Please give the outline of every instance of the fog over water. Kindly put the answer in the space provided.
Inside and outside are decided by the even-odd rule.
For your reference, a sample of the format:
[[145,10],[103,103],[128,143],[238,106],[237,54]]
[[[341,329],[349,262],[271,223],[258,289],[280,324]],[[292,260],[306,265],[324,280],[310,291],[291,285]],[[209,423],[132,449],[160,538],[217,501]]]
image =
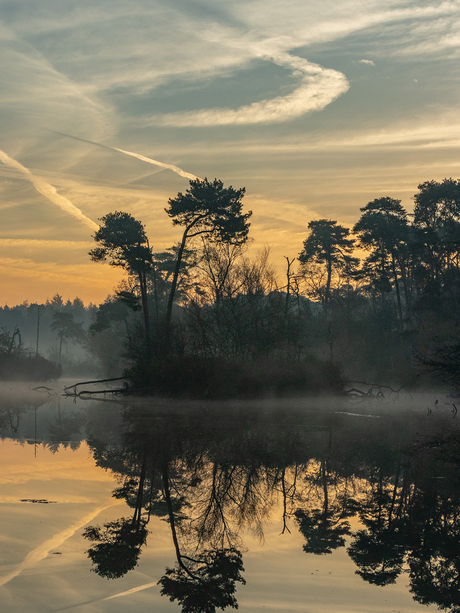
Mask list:
[[4,383],[0,391],[1,533],[3,559],[0,577],[1,598],[8,610],[107,612],[127,611],[209,611],[238,605],[241,611],[416,611],[441,609],[454,612],[460,603],[457,585],[460,577],[457,543],[460,535],[459,424],[453,399],[441,393],[387,394],[362,399],[330,398],[217,403],[129,399],[97,401],[62,396],[62,382],[34,391],[27,385]]

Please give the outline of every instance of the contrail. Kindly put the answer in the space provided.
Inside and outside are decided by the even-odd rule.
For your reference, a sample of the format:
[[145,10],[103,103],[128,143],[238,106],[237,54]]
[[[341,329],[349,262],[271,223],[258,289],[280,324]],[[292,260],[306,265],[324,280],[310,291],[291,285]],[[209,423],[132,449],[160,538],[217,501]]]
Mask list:
[[43,180],[33,175],[28,169],[5,153],[4,151],[0,150],[0,159],[5,165],[22,173],[33,185],[38,192],[65,211],[81,221],[95,231],[99,230],[99,226],[89,218],[69,200],[57,192],[56,188]]
[[116,148],[110,148],[117,151],[136,158],[142,161],[162,167],[166,169],[169,169],[181,176],[188,179],[192,180],[199,179],[196,175],[186,172],[176,166],[160,162],[136,153],[131,152]]
[[88,601],[86,601],[64,607],[53,611],[52,613],[60,613],[86,605],[106,601],[120,597],[130,595],[135,593],[158,585],[158,582],[150,582],[152,583],[145,584],[120,593],[115,594],[111,596],[104,598],[98,598]]
[[201,178],[191,173],[189,173],[176,166],[158,161],[140,154],[117,148],[106,145],[85,139],[71,135],[55,131],[49,130],[51,132],[70,138],[108,149],[114,151],[136,158],[144,162],[158,166],[167,169],[171,170],[180,176],[192,180],[199,179]]
[[103,511],[113,506],[113,504],[107,506],[98,508],[87,515],[66,529],[56,534],[33,550],[27,555],[24,559],[15,569],[5,576],[0,578],[0,586],[5,585],[20,574],[26,569],[35,565],[42,560],[47,557],[51,550],[56,548],[63,544],[68,539],[74,535],[76,531],[92,520]]
[[157,582],[150,582],[152,583],[145,584],[117,594],[107,597],[101,600],[105,601],[124,596],[130,595],[137,592],[144,590],[157,585],[159,583]]

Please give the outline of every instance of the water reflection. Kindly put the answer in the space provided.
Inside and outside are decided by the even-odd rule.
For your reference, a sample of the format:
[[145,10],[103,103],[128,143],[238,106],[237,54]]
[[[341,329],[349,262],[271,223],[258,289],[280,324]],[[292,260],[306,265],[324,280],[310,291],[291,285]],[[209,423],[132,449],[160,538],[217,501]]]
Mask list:
[[[96,572],[106,577],[118,577],[135,566],[147,537],[149,517],[154,514],[168,521],[176,554],[176,567],[167,569],[160,581],[162,593],[179,602],[183,611],[210,611],[236,605],[235,592],[237,582],[244,583],[240,531],[248,528],[262,539],[265,520],[280,510],[280,532],[297,528],[306,539],[302,549],[309,554],[324,555],[348,544],[347,551],[363,580],[381,587],[395,582],[400,573],[408,571],[411,591],[415,600],[455,611],[460,604],[460,561],[458,554],[460,531],[459,473],[460,445],[451,417],[429,419],[421,415],[390,416],[376,420],[323,413],[313,414],[275,410],[267,412],[214,408],[214,412],[175,411],[162,414],[148,409],[125,407],[123,415],[124,433],[116,444],[93,434],[89,442],[98,465],[116,473],[121,484],[112,495],[126,500],[134,515],[100,527],[89,527],[84,534],[94,544],[88,551]],[[352,531],[350,520],[359,518],[360,528]],[[434,422],[441,434],[432,436]]]
[[[126,405],[122,407],[100,403],[86,403],[64,416],[57,405],[42,439],[46,445],[76,445],[83,423],[86,429],[88,443],[97,465],[115,474],[117,485],[112,496],[126,503],[125,511],[114,521],[86,527],[87,554],[96,573],[108,579],[118,579],[136,567],[149,538],[153,516],[167,521],[175,557],[175,566],[166,568],[159,582],[162,594],[180,605],[185,613],[209,612],[237,606],[237,587],[245,583],[243,557],[245,551],[244,534],[249,532],[262,539],[268,521],[278,521],[280,535],[297,529],[302,536],[305,555],[328,555],[344,547],[358,574],[365,582],[379,586],[391,585],[405,572],[413,599],[422,605],[433,604],[452,613],[460,612],[460,434],[458,422],[448,413],[428,416],[425,411],[404,411],[399,407],[382,409],[378,418],[347,415],[334,410],[307,411],[303,408],[239,406],[208,404],[204,406],[154,405]],[[38,408],[32,404],[20,410],[9,404],[0,408],[1,435],[18,435],[24,417]]]

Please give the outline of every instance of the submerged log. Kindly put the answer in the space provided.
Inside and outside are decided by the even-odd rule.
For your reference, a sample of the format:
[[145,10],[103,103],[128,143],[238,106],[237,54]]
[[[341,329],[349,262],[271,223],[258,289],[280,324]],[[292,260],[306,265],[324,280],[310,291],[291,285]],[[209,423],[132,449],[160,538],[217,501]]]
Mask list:
[[117,378],[108,378],[106,379],[78,382],[69,386],[64,387],[63,391],[65,396],[77,396],[99,394],[106,394],[125,393],[127,390],[124,388],[110,388],[102,390],[85,390],[77,391],[77,387],[81,386],[88,385],[103,383],[108,383],[114,381],[122,381],[126,379],[123,377],[119,377]]

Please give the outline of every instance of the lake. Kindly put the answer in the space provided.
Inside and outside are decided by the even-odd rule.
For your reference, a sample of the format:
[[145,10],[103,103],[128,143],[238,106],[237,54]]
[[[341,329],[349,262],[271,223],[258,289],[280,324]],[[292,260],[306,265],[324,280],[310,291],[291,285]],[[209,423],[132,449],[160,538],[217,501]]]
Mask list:
[[1,538],[0,600],[5,611],[100,613],[206,612],[237,606],[244,613],[289,611],[310,613],[460,611],[460,416],[456,417],[455,399],[439,394],[385,394],[384,398],[269,400],[265,402],[181,402],[176,400],[88,399],[63,397],[60,381],[49,390],[34,391],[20,385],[4,384],[0,390]]

